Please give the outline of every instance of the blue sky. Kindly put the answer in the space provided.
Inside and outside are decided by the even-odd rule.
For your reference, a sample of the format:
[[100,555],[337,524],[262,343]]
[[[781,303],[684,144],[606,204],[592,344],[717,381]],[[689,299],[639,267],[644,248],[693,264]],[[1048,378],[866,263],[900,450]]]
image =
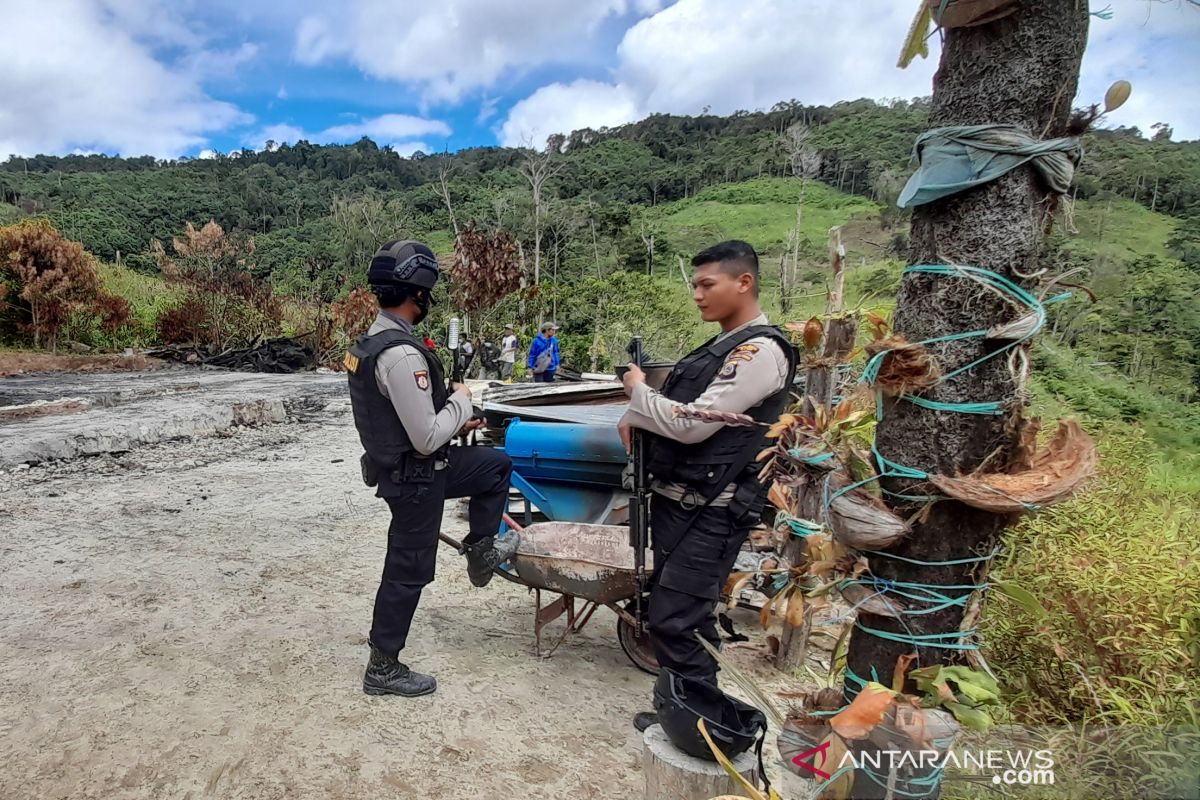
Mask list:
[[[847,99],[928,95],[938,53],[901,71],[894,61],[918,2],[896,0],[369,0],[270,2],[263,0],[0,0],[0,24],[6,32],[6,57],[0,73],[0,158],[12,154],[97,152],[174,157],[263,146],[266,141],[346,142],[366,135],[403,153],[495,144],[542,144],[549,133],[628,122],[656,112],[691,114],[765,108],[784,98],[825,104]],[[1123,77],[1134,82],[1133,99],[1106,123],[1140,126],[1146,132],[1155,121],[1173,124],[1176,139],[1200,138],[1200,9],[1185,0],[1112,0],[1112,20],[1093,19],[1078,103],[1099,101],[1110,82]]]

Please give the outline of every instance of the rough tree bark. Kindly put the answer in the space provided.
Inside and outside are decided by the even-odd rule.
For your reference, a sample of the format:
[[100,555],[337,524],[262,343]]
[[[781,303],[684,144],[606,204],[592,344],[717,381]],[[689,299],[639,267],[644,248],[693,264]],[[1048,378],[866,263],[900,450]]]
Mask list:
[[[935,77],[929,126],[1014,123],[1037,137],[1063,136],[1076,89],[1088,25],[1087,0],[1025,0],[1019,13],[991,24],[946,30],[940,67]],[[1027,285],[1016,273],[1031,273],[1035,267],[1037,246],[1049,210],[1048,195],[1030,167],[1022,167],[986,185],[913,210],[910,263],[958,263],[980,266]],[[888,402],[876,435],[879,451],[891,460],[925,471],[952,475],[980,468],[998,472],[1007,464],[1023,424],[1019,399],[1000,417],[927,410],[902,400]],[[895,330],[912,342],[991,326],[1018,316],[1012,305],[970,279],[910,273],[904,277],[895,315]],[[914,522],[912,534],[889,552],[933,563],[991,553],[1009,520],[950,501],[940,501]],[[934,387],[925,396],[943,402],[989,401],[1022,395],[1003,355]],[[897,658],[913,651],[912,647],[854,629],[847,664],[861,678],[890,684]],[[873,574],[885,579],[945,585],[977,583],[983,571],[979,564],[927,567],[875,555],[869,559]],[[969,363],[1004,343],[975,338],[935,345],[932,350],[947,370]],[[918,635],[959,630],[965,609],[956,607],[904,620],[910,634]],[[955,661],[962,652],[921,646],[914,667]],[[904,634],[905,627],[891,619],[861,613],[859,623],[878,630]],[[883,797],[887,791],[859,772],[853,790],[853,797]],[[888,480],[883,487],[894,492],[914,491],[912,482]]]

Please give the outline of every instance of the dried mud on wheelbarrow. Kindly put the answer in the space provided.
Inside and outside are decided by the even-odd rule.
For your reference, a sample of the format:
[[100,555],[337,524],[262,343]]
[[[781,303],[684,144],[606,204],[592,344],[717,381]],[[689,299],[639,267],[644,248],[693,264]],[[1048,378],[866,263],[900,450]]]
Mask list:
[[[623,605],[635,596],[637,585],[633,554],[627,527],[571,522],[545,522],[531,525],[521,530],[521,544],[504,576],[535,591],[535,636],[539,656],[548,657],[572,634],[581,630],[600,606],[608,607],[618,618],[617,631],[620,644],[632,662],[645,672],[656,673],[658,668],[647,633],[638,634],[636,617]],[[567,619],[566,628],[553,646],[543,652],[542,632],[547,624],[565,615]],[[558,592],[559,598],[543,606],[541,591]],[[651,554],[647,552],[647,570],[652,569]]]

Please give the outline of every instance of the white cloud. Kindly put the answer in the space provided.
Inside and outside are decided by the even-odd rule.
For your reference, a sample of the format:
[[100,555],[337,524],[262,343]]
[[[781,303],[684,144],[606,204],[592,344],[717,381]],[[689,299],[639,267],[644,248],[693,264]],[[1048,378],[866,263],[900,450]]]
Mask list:
[[[549,133],[613,124],[619,118],[637,119],[656,112],[695,114],[706,108],[717,114],[768,107],[781,100],[795,99],[807,104],[827,104],[860,98],[916,97],[930,94],[938,57],[936,36],[931,39],[931,56],[902,70],[894,66],[914,10],[911,4],[884,0],[806,0],[802,3],[785,0],[681,0],[628,28],[618,48],[611,82],[579,81],[546,85],[515,105],[498,129],[503,144],[516,144],[529,129],[536,129],[538,143]],[[1174,123],[1177,138],[1200,136],[1200,93],[1195,90],[1195,76],[1200,73],[1200,14],[1193,8],[1128,1],[1117,6],[1114,21],[1092,20],[1092,35],[1084,65],[1078,104],[1100,100],[1111,80],[1124,77],[1134,81],[1134,98],[1106,123],[1139,125],[1145,132],[1158,119]]]
[[302,64],[313,65],[343,57],[373,77],[400,81],[419,88],[425,101],[459,101],[467,92],[492,86],[508,72],[550,63],[578,63],[587,57],[589,39],[606,20],[630,14],[648,13],[658,8],[661,0],[599,0],[563,2],[559,0],[526,0],[520,3],[498,3],[493,0],[409,0],[401,10],[393,0],[352,0],[336,12],[307,16],[298,24],[293,56]]
[[399,114],[385,114],[380,116],[358,120],[329,127],[312,133],[291,124],[271,124],[246,138],[245,143],[253,148],[263,148],[267,141],[293,144],[303,139],[313,143],[351,143],[366,136],[378,143],[388,143],[403,156],[407,156],[418,150],[429,152],[429,147],[426,142],[412,137],[436,135],[448,137],[451,133],[450,127],[442,121]]
[[501,145],[513,147],[531,145],[539,149],[543,147],[549,135],[558,132],[567,132],[586,127],[612,127],[634,121],[639,117],[637,100],[626,87],[585,80],[578,80],[570,84],[557,83],[542,87],[529,97],[517,103],[510,111],[499,132]]
[[[201,89],[201,73],[220,64],[228,64],[231,56],[207,55],[187,49],[179,67],[168,67],[153,57],[152,46],[196,47],[195,36],[171,17],[166,6],[153,0],[58,0],[52,14],[43,0],[9,0],[0,15],[6,35],[4,66],[0,71],[0,159],[10,154],[61,153],[77,149],[137,155],[176,156],[205,145],[209,134],[249,119],[233,105],[212,99]],[[243,48],[232,55],[233,59],[249,57]]]
[[367,136],[377,141],[399,140],[414,136],[433,134],[447,136],[452,132],[444,122],[401,114],[385,114],[377,117],[365,119],[358,122],[330,127],[321,134],[326,140],[355,140]]
[[481,103],[476,119],[476,124],[482,125],[495,116],[498,111],[499,97],[493,97],[491,98],[485,98]]
[[278,144],[287,143],[294,143],[304,139],[313,141],[307,133],[301,128],[286,124],[274,124],[266,127],[246,140],[245,144],[258,148],[265,148],[266,142],[271,141]]
[[281,85],[276,94],[276,99],[284,100],[288,98],[288,93],[285,86]]
[[927,94],[937,57],[913,65],[907,70],[897,70],[895,62],[914,9],[892,0],[807,0],[802,4],[781,0],[681,0],[628,28],[619,46],[611,84],[584,81],[546,86],[515,105],[500,129],[502,141],[509,143],[540,114],[544,122],[539,128],[542,140],[551,132],[567,133],[573,128],[618,124],[656,112],[696,114],[707,108],[714,113],[769,107],[778,101],[794,98],[812,105],[862,97],[911,97]]
[[419,151],[427,154],[431,152],[429,145],[421,141],[410,141],[408,142],[399,142],[391,143],[390,146],[400,156],[406,158]]

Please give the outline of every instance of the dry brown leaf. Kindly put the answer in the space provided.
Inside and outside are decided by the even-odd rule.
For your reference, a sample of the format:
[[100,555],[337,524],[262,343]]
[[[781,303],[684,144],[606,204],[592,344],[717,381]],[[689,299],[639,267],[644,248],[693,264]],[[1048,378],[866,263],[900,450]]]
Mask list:
[[[845,760],[848,750],[844,741],[833,732],[822,743],[828,742],[829,746],[824,753],[823,771],[831,776]],[[845,800],[849,797],[855,774],[851,771],[839,777],[836,781],[826,782],[815,800]]]
[[810,351],[815,350],[818,346],[824,333],[824,327],[819,318],[814,316],[807,321],[804,325],[803,332],[803,339],[806,349]]
[[775,423],[770,426],[767,433],[767,437],[773,439],[778,438],[781,434],[795,423],[796,419],[795,415],[789,414],[783,414]]
[[729,598],[727,608],[732,609],[737,606],[740,593],[745,586],[753,577],[753,573],[743,572],[732,573],[724,588],[723,594]]
[[760,625],[765,630],[769,629],[771,620],[771,609],[776,599],[773,598],[763,605],[760,614]]
[[778,482],[773,483],[768,491],[768,500],[777,508],[790,513],[792,512],[791,504],[789,494],[786,488]]
[[898,657],[894,670],[892,685],[892,690],[898,693],[903,692],[909,667],[918,658],[918,654],[914,652],[915,653],[905,654]]
[[856,740],[868,737],[870,733],[882,720],[885,714],[894,702],[894,692],[878,684],[870,683],[863,688],[846,709],[831,718],[830,723],[834,731],[843,738]]
[[804,598],[801,592],[797,591],[792,594],[789,600],[785,617],[787,624],[794,628],[802,626],[804,621],[804,615],[805,603]]

